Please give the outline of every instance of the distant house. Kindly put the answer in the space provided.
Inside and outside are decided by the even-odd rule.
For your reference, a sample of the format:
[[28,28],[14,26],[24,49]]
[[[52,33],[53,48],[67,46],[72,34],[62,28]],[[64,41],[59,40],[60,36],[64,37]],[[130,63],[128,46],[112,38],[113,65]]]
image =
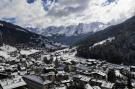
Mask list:
[[66,89],[68,88],[64,85],[59,85],[61,86],[55,86],[55,88],[53,89]]
[[4,79],[9,77],[9,75],[4,73],[0,73],[0,79]]
[[60,81],[69,80],[69,74],[63,71],[58,71],[56,75],[56,81]]
[[90,87],[90,84],[86,84],[85,87],[85,89],[93,89],[91,85]]
[[104,89],[114,89],[115,88],[115,84],[113,83],[108,82],[104,81],[105,82],[102,82],[101,88]]
[[135,72],[135,66],[131,66],[130,69],[131,72]]
[[5,58],[2,56],[0,56],[0,63],[5,62]]
[[41,76],[43,79],[48,80],[54,81],[55,79],[55,73],[54,72],[51,72],[47,73],[38,75]]
[[103,81],[103,80],[92,79],[90,82],[90,85],[95,86],[101,86]]
[[93,86],[93,89],[102,89],[98,86]]
[[0,66],[0,72],[4,72],[5,70],[6,69],[2,66]]
[[82,75],[75,75],[73,76],[73,80],[75,84],[75,85],[84,87],[84,85],[89,83],[92,78],[90,77],[89,77]]
[[34,75],[27,75],[23,77],[24,80],[27,84],[28,89],[49,89],[53,87],[52,82],[53,81],[45,79],[40,76]]
[[55,70],[54,66],[55,67],[53,64],[48,64],[43,66],[42,65],[43,71],[43,73],[47,73],[52,71],[56,71]]
[[106,80],[107,78],[107,74],[100,71],[93,71],[95,72],[91,72],[90,76],[95,78],[96,79],[100,79],[103,80],[101,79]]
[[26,87],[26,84],[24,80],[20,77],[16,77],[14,78],[13,78],[9,79],[11,78],[7,79],[0,80],[0,89],[17,89],[15,88],[22,89],[20,88],[24,89],[22,88]]
[[[97,80],[97,79],[93,79],[90,81],[90,85],[92,85],[92,86],[98,86],[101,87],[101,89],[115,89],[115,83],[110,83],[111,82],[103,81],[103,80]],[[116,88],[116,89],[119,89],[119,88]],[[123,87],[122,89],[124,89]],[[121,88],[120,89],[121,89]]]
[[132,79],[131,81],[133,82],[131,82],[133,89],[135,89],[135,80]]
[[126,85],[126,81],[122,80],[124,81],[120,81],[118,79],[115,83],[115,89],[125,89]]

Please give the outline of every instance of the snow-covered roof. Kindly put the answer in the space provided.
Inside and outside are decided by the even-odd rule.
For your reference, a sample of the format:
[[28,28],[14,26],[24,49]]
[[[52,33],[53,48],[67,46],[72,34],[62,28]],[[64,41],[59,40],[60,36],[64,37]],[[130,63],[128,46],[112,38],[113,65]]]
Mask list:
[[93,86],[93,89],[102,89],[98,86]]
[[33,54],[37,52],[39,52],[39,50],[32,49],[30,50],[22,50],[19,52],[23,55],[29,55]]
[[10,56],[7,52],[3,51],[0,51],[0,56],[4,57],[6,59],[10,57]]
[[41,74],[41,76],[45,76],[54,75],[56,74],[53,72],[48,72],[50,73]]
[[89,82],[91,78],[86,76],[82,76],[80,80],[82,81]]
[[90,87],[90,84],[86,84],[85,87],[85,89],[93,89],[91,85]]
[[108,40],[110,42],[116,38],[114,37],[110,37],[106,39],[96,43],[91,47],[94,47],[98,45],[101,45],[107,42]]
[[135,66],[130,66],[130,68],[135,68]]
[[111,88],[110,89],[114,86],[114,83],[106,82],[105,81],[103,82],[102,83],[101,87],[107,88]]
[[102,80],[93,79],[90,81],[101,83],[104,81]]
[[58,86],[60,87],[55,87],[55,89],[67,89],[66,86]]
[[51,83],[53,81],[47,80],[43,80],[40,76],[34,75],[27,75],[23,77],[25,78],[38,83],[43,85]]
[[0,47],[1,50],[7,52],[13,52],[17,50],[16,48],[9,45],[5,45],[4,43],[4,45]]
[[77,64],[76,67],[83,70],[89,70],[88,66],[87,68],[86,65],[81,64]]
[[87,82],[91,79],[93,78],[83,75],[78,74],[73,76],[76,78],[78,78],[82,81],[83,81]]
[[102,76],[106,76],[106,73],[105,73],[101,71],[96,70],[93,72],[90,73],[93,74],[95,73],[98,74]]
[[63,83],[68,83],[72,80],[62,80],[64,81],[60,81]]
[[119,70],[115,70],[115,75],[118,77],[123,78],[126,77],[122,75]]
[[3,89],[12,89],[17,88],[23,86],[27,85],[26,84],[24,80],[20,77],[16,77],[18,78],[8,79],[0,80],[0,83]]
[[44,65],[44,68],[49,70],[50,69],[54,69],[55,66],[52,64],[47,64],[49,65]]

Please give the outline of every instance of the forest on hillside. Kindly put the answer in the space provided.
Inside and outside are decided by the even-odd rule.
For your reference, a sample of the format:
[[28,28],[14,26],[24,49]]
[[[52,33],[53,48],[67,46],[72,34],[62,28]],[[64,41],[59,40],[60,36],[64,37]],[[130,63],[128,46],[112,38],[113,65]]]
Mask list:
[[[100,32],[98,32],[88,38],[81,44],[79,46],[77,49],[77,56],[87,58],[92,58],[100,60],[105,60],[112,63],[121,64],[126,64],[126,65],[130,64],[134,64],[135,62],[135,19],[134,19],[135,17],[132,18],[121,24],[114,26],[112,26]],[[99,45],[92,47],[92,45],[96,43],[106,39],[110,37],[115,37],[115,39],[110,42],[111,41],[108,41],[101,45]]]

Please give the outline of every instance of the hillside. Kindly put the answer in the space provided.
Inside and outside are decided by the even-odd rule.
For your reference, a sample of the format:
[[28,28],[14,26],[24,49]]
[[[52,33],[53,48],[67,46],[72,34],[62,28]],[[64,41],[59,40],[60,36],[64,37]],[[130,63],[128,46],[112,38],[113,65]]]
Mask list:
[[[77,56],[88,58],[93,58],[102,60],[106,60],[106,61],[119,64],[123,63],[124,64],[134,64],[135,62],[135,30],[135,16],[122,23],[114,26],[109,27],[106,29],[102,31],[100,31],[90,36],[85,40],[82,42],[80,42],[80,46],[78,47],[78,51]],[[111,37],[115,38],[113,40],[109,41],[108,38],[113,38]]]
[[27,47],[33,47],[48,48],[57,48],[57,47],[54,42],[51,41],[45,37],[37,34],[35,33],[33,33],[23,28],[16,25],[13,25],[13,24],[2,21],[0,21],[0,41],[2,46],[3,42],[5,44],[13,46],[20,45]]

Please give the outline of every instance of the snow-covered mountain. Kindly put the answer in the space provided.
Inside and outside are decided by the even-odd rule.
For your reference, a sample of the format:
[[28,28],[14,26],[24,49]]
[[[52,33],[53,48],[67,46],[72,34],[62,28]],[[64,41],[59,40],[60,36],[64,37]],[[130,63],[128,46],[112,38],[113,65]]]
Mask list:
[[45,29],[41,30],[42,31],[38,33],[41,33],[43,35],[49,36],[56,35],[72,36],[76,36],[82,34],[84,34],[90,32],[94,32],[104,29],[106,26],[106,24],[99,22],[92,22],[94,23],[86,24],[81,23],[77,25],[64,26],[56,27],[52,26]]
[[36,28],[28,28],[29,30],[36,33],[41,34],[44,36],[46,36],[55,41],[58,42],[65,44],[69,44],[69,45],[74,43],[87,36],[85,35],[87,34],[91,34],[98,31],[102,30],[108,26],[110,24],[105,24],[101,22],[92,22],[94,23],[85,24],[81,23],[77,25],[62,26],[58,27],[52,26],[49,27],[44,29]]

